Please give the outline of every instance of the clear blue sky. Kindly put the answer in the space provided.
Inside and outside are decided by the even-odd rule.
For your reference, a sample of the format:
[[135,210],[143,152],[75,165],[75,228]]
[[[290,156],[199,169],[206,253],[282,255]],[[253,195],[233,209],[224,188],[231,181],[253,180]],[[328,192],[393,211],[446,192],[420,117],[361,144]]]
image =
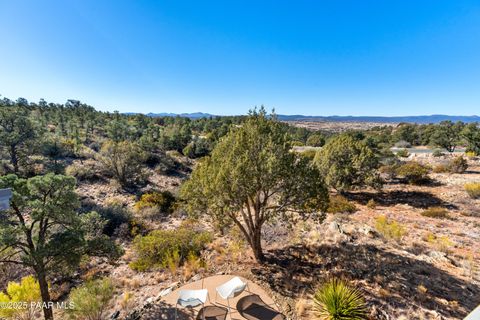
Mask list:
[[201,111],[216,114],[242,114],[255,105],[264,105],[282,114],[337,115],[411,115],[440,113],[469,115],[480,113],[480,2],[456,0],[351,0],[311,1],[292,0],[252,1],[110,0],[0,0],[0,94],[13,99],[21,96],[34,101],[44,97],[47,101],[63,102],[68,98],[77,98],[102,110],[118,110],[122,112],[188,112]]

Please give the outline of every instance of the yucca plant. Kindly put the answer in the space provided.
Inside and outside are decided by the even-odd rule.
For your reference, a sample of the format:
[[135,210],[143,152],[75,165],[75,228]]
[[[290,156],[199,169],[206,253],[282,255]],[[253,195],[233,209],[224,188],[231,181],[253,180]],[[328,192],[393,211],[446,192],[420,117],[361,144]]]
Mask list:
[[346,281],[335,278],[332,278],[316,291],[314,298],[314,308],[319,319],[324,320],[360,320],[367,319],[367,308],[362,294],[359,289],[348,285]]

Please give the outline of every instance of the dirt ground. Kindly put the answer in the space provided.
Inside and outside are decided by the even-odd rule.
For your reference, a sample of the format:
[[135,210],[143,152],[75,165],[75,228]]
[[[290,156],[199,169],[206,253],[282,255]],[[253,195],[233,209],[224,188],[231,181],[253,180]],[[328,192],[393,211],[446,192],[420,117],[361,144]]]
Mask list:
[[[146,310],[162,310],[161,296],[170,289],[205,276],[219,274],[238,274],[256,282],[269,293],[289,319],[312,319],[311,297],[316,287],[330,277],[338,276],[349,280],[363,291],[371,313],[371,319],[462,319],[480,303],[480,200],[471,200],[462,187],[467,182],[480,182],[480,161],[474,160],[465,174],[431,173],[433,182],[425,186],[414,186],[397,183],[386,184],[381,192],[365,190],[350,193],[348,197],[358,208],[356,213],[329,215],[323,223],[303,222],[290,229],[280,221],[264,227],[264,246],[268,260],[264,266],[255,263],[249,249],[235,235],[217,236],[203,256],[207,265],[201,273],[193,273],[181,267],[174,272],[163,270],[139,272],[131,270],[127,264],[135,258],[129,241],[123,241],[125,255],[113,264],[98,258],[83,265],[81,270],[71,279],[70,286],[78,285],[86,278],[94,276],[110,276],[116,286],[115,297],[109,307],[108,315],[117,314],[119,319],[141,319]],[[131,209],[137,195],[119,191],[106,182],[80,184],[78,190],[82,200],[104,205],[115,199]],[[380,216],[386,216],[403,226],[407,232],[400,240],[387,239],[376,231],[376,218]],[[152,173],[149,177],[150,183],[139,194],[151,188],[176,192],[185,176],[163,176]],[[149,228],[173,228],[178,226],[185,217],[171,216],[150,224]],[[449,218],[441,219],[424,217],[420,213],[428,207],[443,207],[448,210]],[[377,206],[366,205],[372,198]]]

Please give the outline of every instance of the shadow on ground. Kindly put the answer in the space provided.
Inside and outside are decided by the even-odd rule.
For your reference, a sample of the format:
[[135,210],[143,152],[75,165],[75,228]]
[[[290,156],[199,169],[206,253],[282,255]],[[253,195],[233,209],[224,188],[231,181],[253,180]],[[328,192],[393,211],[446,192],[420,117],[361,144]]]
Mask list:
[[[298,297],[307,289],[313,289],[323,280],[331,276],[337,276],[360,281],[367,300],[373,308],[387,314],[397,316],[399,312],[424,308],[430,310],[434,310],[443,316],[462,319],[480,303],[480,288],[474,284],[466,282],[426,262],[410,258],[380,249],[371,245],[344,244],[339,246],[332,246],[324,245],[314,248],[308,248],[304,246],[293,246],[282,249],[269,251],[268,261],[264,266],[251,270],[255,276],[270,284],[272,290],[276,291],[287,297]],[[420,285],[426,288],[426,293],[419,289]]]
[[384,206],[393,206],[399,204],[406,204],[416,208],[426,208],[436,206],[445,207],[451,209],[458,209],[455,205],[449,203],[442,200],[429,192],[415,191],[391,191],[387,192],[362,192],[350,193],[345,196],[349,199],[365,205],[372,199],[378,204]]

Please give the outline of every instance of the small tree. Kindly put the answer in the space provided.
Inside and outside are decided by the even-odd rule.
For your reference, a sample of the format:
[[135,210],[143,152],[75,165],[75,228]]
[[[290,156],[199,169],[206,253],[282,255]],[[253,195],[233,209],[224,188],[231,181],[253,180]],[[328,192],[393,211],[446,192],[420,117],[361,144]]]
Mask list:
[[354,187],[369,186],[377,188],[381,186],[381,180],[377,171],[379,164],[378,158],[374,151],[364,140],[360,140],[349,134],[343,134],[329,140],[325,146],[317,152],[314,161],[324,176],[327,184],[338,191],[343,192],[350,190]]
[[182,186],[181,195],[186,201],[188,210],[193,214],[205,213],[216,223],[226,224],[233,223],[237,225],[251,247],[257,261],[262,262],[264,258],[261,242],[261,233],[263,225],[268,221],[276,217],[291,218],[298,216],[292,213],[297,212],[302,217],[309,213],[318,218],[323,217],[319,212],[324,212],[328,205],[328,193],[318,170],[309,164],[308,160],[291,152],[285,127],[273,118],[269,118],[263,108],[259,112],[253,111],[241,127],[234,128],[216,145],[210,157],[206,157],[194,170],[190,179]]
[[464,127],[461,133],[461,135],[465,141],[467,145],[467,151],[471,151],[478,155],[480,155],[480,131],[479,124],[477,123],[470,123]]
[[[44,176],[38,176],[28,179],[21,179],[14,175],[0,176],[0,188],[10,188],[14,191],[11,203],[11,209],[0,211],[0,263],[8,263],[26,266],[32,269],[39,283],[42,301],[48,305],[43,309],[45,319],[53,319],[53,313],[49,304],[50,296],[48,288],[47,277],[53,273],[73,269],[78,265],[82,256],[86,254],[117,256],[121,252],[106,237],[92,229],[92,224],[87,222],[76,213],[79,203],[75,190],[75,179],[67,176],[48,174]],[[96,223],[97,228],[103,228],[103,223]]]
[[34,128],[28,117],[28,112],[22,108],[0,108],[0,146],[6,148],[9,154],[11,163],[16,174],[19,170],[19,161],[21,156],[21,152],[25,145],[36,136]]
[[445,149],[450,152],[454,152],[456,147],[459,142],[460,138],[460,134],[462,130],[464,125],[460,122],[454,123],[450,121],[443,121],[435,127],[435,130],[431,138],[431,142],[436,145]]
[[98,159],[102,164],[107,172],[113,176],[118,181],[123,188],[134,183],[140,176],[142,169],[142,165],[145,159],[145,156],[141,149],[134,143],[127,141],[118,142],[110,141],[106,141],[100,152]]

